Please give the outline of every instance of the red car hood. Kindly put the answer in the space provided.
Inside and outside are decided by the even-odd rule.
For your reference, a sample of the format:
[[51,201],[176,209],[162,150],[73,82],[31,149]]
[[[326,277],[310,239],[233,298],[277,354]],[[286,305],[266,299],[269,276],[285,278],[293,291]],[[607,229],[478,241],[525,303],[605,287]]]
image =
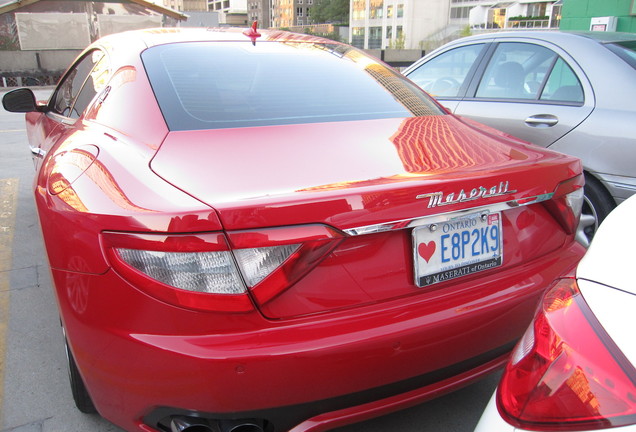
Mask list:
[[[305,223],[325,223],[343,229],[408,218],[552,192],[558,183],[581,172],[577,161],[569,157],[481,132],[450,115],[424,117],[215,130],[170,132],[150,164],[154,172],[170,183],[216,209],[226,229],[237,229]],[[445,195],[492,187],[509,191],[505,195],[439,208],[427,206],[427,201],[416,197],[429,193],[441,192]]]

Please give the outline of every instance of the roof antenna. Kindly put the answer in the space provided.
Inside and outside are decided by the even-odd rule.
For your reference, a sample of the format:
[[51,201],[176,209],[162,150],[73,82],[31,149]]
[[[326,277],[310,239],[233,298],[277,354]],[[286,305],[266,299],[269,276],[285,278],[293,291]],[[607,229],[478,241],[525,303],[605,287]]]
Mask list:
[[244,31],[243,34],[250,38],[252,40],[252,44],[255,46],[257,38],[261,37],[261,35],[257,30],[257,21],[254,21],[252,25],[249,29]]

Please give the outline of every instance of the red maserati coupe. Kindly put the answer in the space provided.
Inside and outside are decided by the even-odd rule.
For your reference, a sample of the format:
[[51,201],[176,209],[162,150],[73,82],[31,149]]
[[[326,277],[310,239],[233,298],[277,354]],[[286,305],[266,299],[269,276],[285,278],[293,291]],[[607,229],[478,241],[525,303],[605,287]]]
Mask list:
[[417,87],[384,64],[347,45],[323,39],[277,31],[181,29],[144,30],[108,36],[89,46],[70,67],[47,102],[37,102],[28,88],[6,94],[2,102],[8,111],[26,112],[27,132],[36,167],[34,192],[64,330],[74,400],[82,412],[94,411],[128,431],[320,431],[401,409],[456,389],[502,366],[531,319],[540,295],[558,278],[571,272],[585,250],[574,240],[583,196],[583,178],[579,160],[523,143],[481,125],[451,115]]

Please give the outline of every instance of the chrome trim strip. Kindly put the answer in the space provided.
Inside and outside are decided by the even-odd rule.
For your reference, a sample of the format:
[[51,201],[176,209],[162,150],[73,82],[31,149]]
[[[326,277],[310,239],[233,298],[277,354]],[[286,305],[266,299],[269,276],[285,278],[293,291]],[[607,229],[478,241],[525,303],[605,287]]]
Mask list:
[[473,207],[457,211],[448,212],[401,220],[377,224],[351,228],[343,230],[348,236],[355,236],[406,229],[439,223],[462,217],[470,213],[482,212],[486,214],[504,211],[504,210],[517,207],[525,206],[549,200],[553,197],[554,193],[549,193],[540,195],[488,205]]

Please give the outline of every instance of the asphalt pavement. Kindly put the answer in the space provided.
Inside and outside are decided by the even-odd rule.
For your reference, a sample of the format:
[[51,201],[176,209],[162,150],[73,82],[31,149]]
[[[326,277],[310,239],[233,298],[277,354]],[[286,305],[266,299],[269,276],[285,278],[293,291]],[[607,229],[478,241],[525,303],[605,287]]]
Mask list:
[[[32,196],[34,170],[26,139],[23,115],[9,113],[0,107],[0,432],[116,432],[122,430],[97,415],[82,414],[74,407],[67,376],[66,361],[56,304]],[[472,432],[496,385],[498,374],[459,391],[406,410],[362,423],[341,428],[337,432]],[[36,91],[38,98],[45,99],[51,89]],[[5,93],[0,89],[0,97]]]

